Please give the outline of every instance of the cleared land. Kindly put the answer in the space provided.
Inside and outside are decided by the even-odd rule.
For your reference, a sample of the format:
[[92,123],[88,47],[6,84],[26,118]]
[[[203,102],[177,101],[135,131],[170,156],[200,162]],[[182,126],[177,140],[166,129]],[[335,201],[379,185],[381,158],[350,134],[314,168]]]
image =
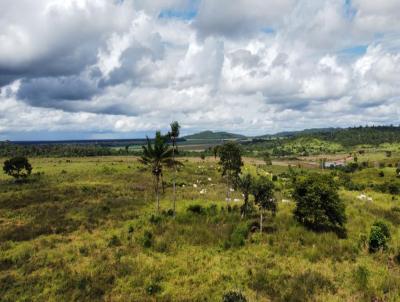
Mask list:
[[[195,158],[182,159],[185,165],[178,174],[178,213],[175,219],[166,212],[172,205],[171,172],[167,171],[164,176],[166,191],[162,198],[162,214],[156,215],[151,175],[134,157],[95,157],[91,158],[31,158],[34,175],[28,183],[18,185],[0,173],[0,301],[221,301],[222,294],[231,289],[240,290],[251,301],[400,301],[400,266],[396,259],[400,246],[400,214],[398,197],[366,189],[364,193],[372,198],[372,202],[357,199],[361,192],[341,189],[340,195],[346,204],[348,239],[340,239],[333,233],[313,233],[298,224],[292,217],[294,203],[290,201],[290,189],[284,176],[277,180],[278,213],[274,219],[268,215],[265,234],[243,232],[247,223],[258,219],[256,215],[246,220],[240,219],[241,193],[233,192],[232,198],[240,201],[231,203],[229,211],[225,199],[226,188],[214,159],[209,157],[205,161]],[[366,241],[372,222],[380,218],[389,224],[392,237],[387,251],[369,254]],[[381,169],[369,168],[350,174],[351,180],[358,184],[380,183],[395,179],[395,168],[385,167],[383,177],[378,175]],[[271,172],[278,175],[289,170],[285,165],[262,166],[261,160],[247,159],[244,169],[264,174]],[[187,210],[190,205],[202,205],[200,213]]]

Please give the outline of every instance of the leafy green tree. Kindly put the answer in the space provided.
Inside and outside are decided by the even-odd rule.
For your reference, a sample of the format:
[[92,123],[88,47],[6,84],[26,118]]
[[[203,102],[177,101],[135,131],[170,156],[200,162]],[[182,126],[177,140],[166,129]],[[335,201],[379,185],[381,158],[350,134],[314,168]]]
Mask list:
[[391,237],[390,234],[389,228],[385,223],[381,221],[377,221],[372,225],[370,233],[369,242],[369,251],[372,253],[376,252],[380,250],[386,250],[387,248],[387,243]]
[[26,179],[31,173],[32,169],[32,167],[27,158],[23,156],[19,156],[11,158],[5,161],[3,167],[3,171],[8,175],[13,177],[18,181],[22,179]]
[[339,198],[337,185],[330,175],[322,175],[317,173],[313,173],[309,175],[298,179],[294,183],[293,197],[296,202],[296,207],[294,211],[295,218],[302,224],[308,228],[315,231],[335,231],[339,235],[344,234],[344,224],[346,221],[345,206],[341,199]]
[[238,144],[234,142],[227,142],[220,146],[218,154],[219,154],[220,159],[219,163],[221,167],[222,176],[226,178],[228,188],[227,189],[227,200],[229,200],[230,194],[230,190],[231,186],[235,183],[241,171],[241,167],[243,166],[243,163],[241,155],[241,150]]
[[157,207],[157,211],[161,210],[160,209],[160,196],[159,191],[160,179],[162,179],[163,172],[164,166],[176,166],[178,162],[174,160],[173,155],[173,149],[168,146],[165,136],[162,136],[160,132],[157,130],[154,141],[154,146],[152,145],[150,140],[147,138],[147,146],[142,146],[143,150],[143,154],[140,160],[143,164],[150,167],[153,176],[154,182],[154,189],[156,196]]
[[[176,121],[175,121],[170,124],[170,131],[168,134],[172,142],[172,155],[174,163],[175,161],[175,154],[177,150],[177,145],[176,141],[180,134],[180,128],[181,128],[180,124]],[[177,168],[175,164],[173,166],[174,170],[173,185],[173,206],[174,216],[176,213],[176,180]]]
[[217,145],[213,147],[212,146],[212,151],[214,155],[215,160],[216,159],[218,155],[220,147],[221,146]]
[[262,156],[262,157],[264,161],[267,166],[269,165],[273,165],[272,164],[271,158],[269,152],[264,152]]
[[274,196],[274,183],[264,176],[261,176],[253,181],[251,188],[252,194],[254,196],[254,200],[255,204],[259,206],[260,212],[260,232],[264,231],[263,230],[263,215],[266,210],[271,211],[272,215],[275,216],[277,209],[277,202]]
[[249,198],[250,193],[251,195],[251,191],[253,183],[253,178],[250,173],[246,173],[244,174],[240,174],[237,180],[236,187],[243,193],[244,199],[244,203],[242,207],[241,206],[241,211],[242,217],[246,216],[250,209]]

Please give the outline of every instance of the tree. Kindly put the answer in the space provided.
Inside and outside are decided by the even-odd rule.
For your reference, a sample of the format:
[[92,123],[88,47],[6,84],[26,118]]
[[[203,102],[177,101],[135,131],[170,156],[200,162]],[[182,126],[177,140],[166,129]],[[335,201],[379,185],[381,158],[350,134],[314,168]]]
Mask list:
[[227,200],[229,200],[230,193],[230,189],[231,185],[235,183],[243,165],[240,148],[237,143],[233,142],[227,142],[220,146],[218,154],[220,158],[219,163],[221,167],[222,176],[226,178],[228,188],[227,189]]
[[346,222],[345,209],[345,205],[339,198],[337,185],[330,175],[323,175],[316,173],[309,174],[310,175],[297,179],[294,185],[293,197],[296,202],[296,207],[294,211],[295,218],[302,224],[308,228],[315,231],[334,231],[339,235],[344,234],[344,223]]
[[218,155],[220,147],[221,146],[217,145],[213,147],[212,146],[212,151],[214,155],[215,160],[216,159]]
[[264,211],[268,210],[271,211],[272,215],[275,216],[277,209],[277,202],[274,196],[274,186],[273,182],[268,179],[264,176],[261,176],[253,181],[252,187],[251,189],[255,204],[257,204],[260,210],[260,232],[264,231],[263,230],[263,217]]
[[4,162],[3,171],[8,175],[13,177],[18,181],[22,179],[26,179],[31,173],[32,169],[32,167],[27,158],[22,156],[18,156],[7,160]]
[[267,166],[269,165],[273,165],[272,164],[271,158],[269,152],[264,152],[262,156],[262,157],[264,161]]
[[253,178],[250,173],[246,173],[244,174],[240,174],[238,178],[237,177],[237,181],[236,185],[238,189],[242,191],[244,198],[244,203],[242,207],[241,206],[241,211],[242,217],[246,216],[250,209],[249,199],[249,195],[250,195],[253,183]]
[[159,194],[159,189],[160,179],[162,179],[163,171],[164,166],[175,166],[178,162],[174,160],[173,155],[173,149],[168,146],[166,139],[158,130],[155,136],[154,143],[154,147],[151,142],[147,137],[147,146],[142,146],[143,150],[143,154],[140,160],[143,164],[150,167],[154,180],[154,188],[156,196],[157,207],[157,211],[161,210],[160,209]]
[[376,221],[372,226],[371,228],[369,240],[369,251],[372,253],[376,252],[379,250],[386,250],[387,248],[387,243],[391,237],[390,233],[389,228],[383,221]]
[[[176,141],[179,136],[180,132],[180,127],[181,127],[177,121],[175,121],[170,124],[170,128],[169,137],[171,139],[172,143],[172,157],[175,163],[175,153],[177,146]],[[173,169],[174,167],[173,187],[173,208],[174,216],[176,213],[176,179],[177,169],[175,164],[174,163]]]

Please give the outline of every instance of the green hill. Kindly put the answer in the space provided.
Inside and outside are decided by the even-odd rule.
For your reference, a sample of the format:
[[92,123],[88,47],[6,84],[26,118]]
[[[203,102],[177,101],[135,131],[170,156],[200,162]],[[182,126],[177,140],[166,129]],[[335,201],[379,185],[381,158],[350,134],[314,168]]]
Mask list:
[[400,126],[368,126],[364,127],[360,126],[361,127],[343,128],[326,128],[308,129],[297,131],[282,132],[272,135],[266,135],[260,136],[254,139],[270,139],[279,138],[288,139],[304,137],[305,138],[312,138],[335,143],[345,146],[352,146],[364,144],[377,145],[384,143],[396,143],[400,141]]
[[201,131],[203,132],[201,132],[183,137],[184,139],[191,140],[208,140],[213,139],[211,140],[232,139],[244,139],[247,137],[243,135],[242,135],[225,132]]

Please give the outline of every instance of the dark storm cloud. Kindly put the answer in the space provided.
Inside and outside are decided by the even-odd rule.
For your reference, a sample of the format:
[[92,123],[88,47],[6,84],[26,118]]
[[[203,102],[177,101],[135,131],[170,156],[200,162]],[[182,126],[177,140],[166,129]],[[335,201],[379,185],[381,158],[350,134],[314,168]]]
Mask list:
[[60,106],[59,101],[65,101],[88,100],[97,92],[96,86],[92,83],[75,76],[71,76],[69,77],[51,77],[31,79],[27,79],[23,80],[17,94],[18,98],[23,100],[33,106],[52,107],[57,108]]
[[39,58],[21,66],[20,64],[0,64],[0,86],[4,86],[19,78],[30,79],[45,77],[54,77],[76,75],[82,72],[86,68],[97,62],[96,56],[94,55],[97,51],[98,45],[94,43],[80,45],[75,47],[71,45],[67,48],[50,52],[44,57]]

